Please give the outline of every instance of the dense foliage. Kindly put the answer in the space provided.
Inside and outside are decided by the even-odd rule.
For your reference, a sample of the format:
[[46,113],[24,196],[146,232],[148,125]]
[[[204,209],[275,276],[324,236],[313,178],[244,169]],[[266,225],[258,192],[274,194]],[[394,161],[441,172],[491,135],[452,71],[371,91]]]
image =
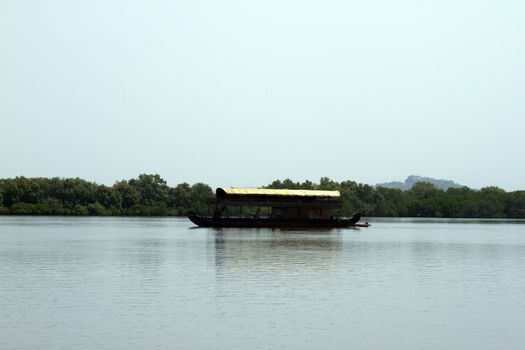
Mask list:
[[[90,182],[78,178],[72,179],[50,178],[31,178],[19,177],[12,179],[0,179],[0,214],[39,215],[123,215],[146,216],[180,216],[192,211],[204,214],[208,212],[208,201],[215,194],[208,185],[201,183],[191,185],[183,183],[171,188],[159,175],[142,174],[135,179],[118,181],[111,187]],[[323,176],[318,184],[308,181],[300,183],[289,179],[273,181],[267,188],[312,189],[340,190],[343,201],[343,215],[347,216],[357,211],[367,216],[416,217],[481,218],[525,218],[525,191],[506,192],[498,187],[486,187],[476,191],[467,187],[440,190],[427,183],[417,183],[408,191],[371,186],[350,181],[337,182]]]
[[135,179],[119,181],[110,187],[90,182],[78,178],[72,179],[50,178],[31,178],[19,177],[12,179],[0,179],[0,214],[55,215],[100,215],[173,216],[186,215],[187,211],[207,212],[207,200],[213,196],[213,190],[206,184],[198,183],[191,186],[185,182],[172,188],[158,175],[149,175],[143,174]]
[[381,187],[376,187],[351,181],[335,182],[323,176],[318,184],[307,181],[300,183],[287,179],[283,181],[276,180],[266,188],[340,190],[343,200],[343,214],[347,216],[354,212],[358,211],[365,216],[388,217],[435,217],[458,218],[525,218],[525,191],[506,192],[498,187],[486,187],[479,190],[474,190],[467,187],[457,188],[450,188],[446,191],[439,189],[428,183],[416,183],[410,190],[406,191]]

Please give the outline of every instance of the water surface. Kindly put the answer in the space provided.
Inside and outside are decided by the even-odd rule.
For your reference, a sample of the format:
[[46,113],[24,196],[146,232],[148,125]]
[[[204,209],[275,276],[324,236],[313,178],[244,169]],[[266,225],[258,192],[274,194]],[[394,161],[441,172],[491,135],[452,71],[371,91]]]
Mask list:
[[523,349],[525,342],[525,224],[521,221],[371,219],[371,228],[318,231],[288,231],[261,229],[195,229],[189,221],[182,219],[23,217],[0,217],[0,349],[350,349]]

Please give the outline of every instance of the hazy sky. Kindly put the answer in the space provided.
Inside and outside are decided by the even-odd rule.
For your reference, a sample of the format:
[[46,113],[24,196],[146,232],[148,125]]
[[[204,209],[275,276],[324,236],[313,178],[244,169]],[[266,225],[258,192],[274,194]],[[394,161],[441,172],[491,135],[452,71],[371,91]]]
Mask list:
[[158,173],[171,184],[202,181],[214,186],[257,186],[288,177],[296,181],[313,180],[326,176],[339,181],[348,179],[371,184],[402,179],[411,174],[449,179],[476,188],[494,184],[508,190],[525,189],[525,1],[444,0],[236,1],[215,1],[1,0],[0,5],[0,178],[17,176],[76,177],[107,184],[144,173]]

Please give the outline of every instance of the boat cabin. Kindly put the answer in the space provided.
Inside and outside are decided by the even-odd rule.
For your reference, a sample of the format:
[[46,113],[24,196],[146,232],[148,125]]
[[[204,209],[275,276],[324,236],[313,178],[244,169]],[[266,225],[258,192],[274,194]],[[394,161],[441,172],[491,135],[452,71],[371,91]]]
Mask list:
[[[231,213],[238,213],[238,216],[248,215],[254,218],[261,216],[265,216],[271,219],[329,219],[335,216],[342,207],[342,202],[339,191],[311,190],[269,189],[237,188],[217,188],[216,193],[216,197],[211,203],[213,207],[213,218],[220,218]],[[231,207],[237,207],[237,209],[232,210]]]

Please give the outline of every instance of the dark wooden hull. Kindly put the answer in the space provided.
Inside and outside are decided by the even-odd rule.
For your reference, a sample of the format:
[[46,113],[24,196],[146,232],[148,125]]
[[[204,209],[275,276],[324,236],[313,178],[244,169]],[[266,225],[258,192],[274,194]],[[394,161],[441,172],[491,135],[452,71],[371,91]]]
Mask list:
[[292,220],[264,218],[214,218],[195,215],[190,214],[188,217],[193,223],[201,227],[227,227],[250,228],[336,228],[359,227],[369,227],[369,223],[359,224],[358,225],[359,217],[346,218],[322,219]]

